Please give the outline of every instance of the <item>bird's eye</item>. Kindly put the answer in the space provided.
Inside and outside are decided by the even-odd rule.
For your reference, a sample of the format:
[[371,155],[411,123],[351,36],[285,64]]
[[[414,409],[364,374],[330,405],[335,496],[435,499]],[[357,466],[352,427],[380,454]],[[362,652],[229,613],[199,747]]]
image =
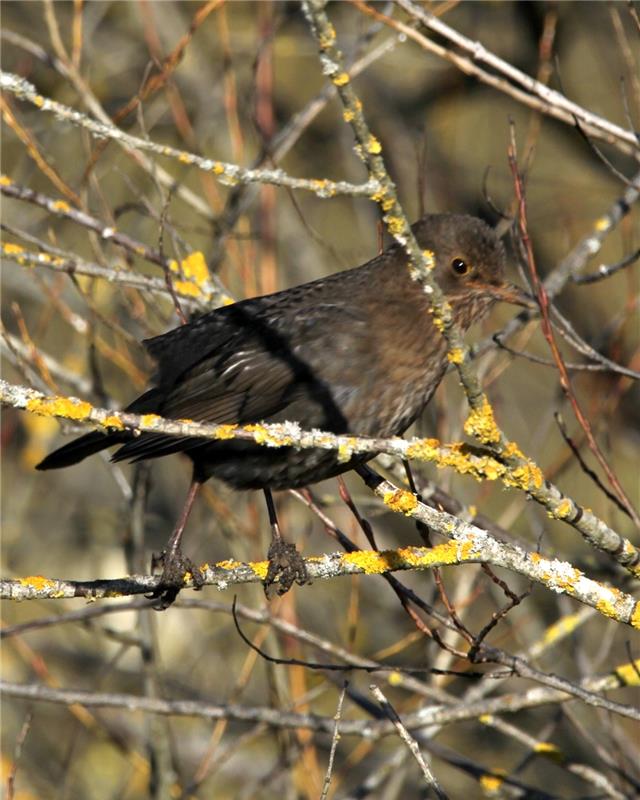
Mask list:
[[467,274],[471,271],[471,266],[461,258],[454,258],[451,263],[451,267],[454,272],[458,275],[463,276]]

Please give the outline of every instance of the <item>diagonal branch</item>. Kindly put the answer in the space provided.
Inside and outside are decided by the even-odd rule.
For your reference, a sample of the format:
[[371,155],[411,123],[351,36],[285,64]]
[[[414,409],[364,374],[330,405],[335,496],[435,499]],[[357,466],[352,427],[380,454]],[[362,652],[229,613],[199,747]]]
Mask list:
[[163,145],[128,134],[114,125],[96,121],[84,114],[38,93],[33,85],[16,75],[0,71],[0,89],[10,92],[21,100],[29,102],[40,110],[54,113],[58,118],[88,130],[94,137],[111,139],[127,147],[177,159],[181,164],[190,165],[213,175],[222,183],[231,186],[241,183],[262,183],[309,191],[320,197],[330,197],[341,195],[360,197],[371,197],[379,188],[375,181],[357,185],[342,181],[336,182],[324,179],[308,179],[294,178],[280,169],[247,169],[237,165],[203,157],[167,145]]

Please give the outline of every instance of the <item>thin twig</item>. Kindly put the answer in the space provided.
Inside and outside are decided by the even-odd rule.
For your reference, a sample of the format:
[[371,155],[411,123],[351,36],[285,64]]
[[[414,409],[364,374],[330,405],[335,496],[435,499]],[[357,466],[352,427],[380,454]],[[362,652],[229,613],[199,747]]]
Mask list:
[[340,738],[340,724],[342,716],[342,711],[344,700],[348,686],[348,681],[345,681],[339,696],[336,712],[334,717],[335,723],[334,731],[332,737],[331,745],[326,773],[324,778],[322,792],[319,800],[327,800],[333,769],[334,761],[338,743]]
[[369,688],[373,695],[380,704],[383,711],[393,724],[402,740],[404,741],[422,771],[427,787],[433,790],[436,796],[441,800],[446,800],[447,796],[442,789],[425,760],[417,741],[409,734],[400,717],[394,708],[377,685],[373,684]]

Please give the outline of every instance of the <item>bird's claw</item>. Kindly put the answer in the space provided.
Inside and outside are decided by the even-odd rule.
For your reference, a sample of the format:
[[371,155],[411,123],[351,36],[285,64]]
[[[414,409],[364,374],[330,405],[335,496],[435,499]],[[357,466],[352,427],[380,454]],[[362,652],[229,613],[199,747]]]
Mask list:
[[185,586],[185,582],[191,577],[194,589],[200,590],[204,584],[204,577],[199,567],[179,550],[174,552],[170,558],[165,549],[159,554],[152,554],[151,571],[154,572],[158,567],[162,567],[162,573],[157,587],[145,597],[158,601],[151,606],[156,610],[164,610],[174,603],[179,593]]
[[263,582],[264,589],[267,599],[272,599],[274,595],[282,596],[290,589],[294,582],[301,586],[310,582],[304,560],[294,545],[279,538],[272,541],[268,551],[268,559],[269,563],[267,574]]

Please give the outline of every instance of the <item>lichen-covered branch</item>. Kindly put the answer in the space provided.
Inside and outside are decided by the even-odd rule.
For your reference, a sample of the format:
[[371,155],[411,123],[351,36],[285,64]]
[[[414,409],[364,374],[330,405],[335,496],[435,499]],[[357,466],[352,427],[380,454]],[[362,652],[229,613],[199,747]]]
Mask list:
[[[456,368],[470,406],[470,412],[464,427],[466,432],[488,447],[513,476],[528,474],[533,464],[502,432],[495,420],[492,408],[472,367],[469,349],[452,316],[451,309],[433,276],[434,258],[430,251],[421,251],[413,235],[384,162],[380,143],[368,128],[362,109],[362,104],[351,85],[350,77],[344,68],[344,59],[336,43],[337,35],[325,12],[325,4],[320,0],[303,0],[303,9],[318,43],[323,70],[336,87],[344,106],[343,118],[351,125],[357,142],[356,151],[366,165],[370,178],[378,183],[382,189],[372,198],[380,205],[388,230],[405,249],[409,257],[412,277],[421,283],[430,299],[434,323],[445,337],[450,361]],[[599,521],[589,513],[589,522],[584,525],[586,511],[564,496],[554,485],[542,480],[529,494],[546,507],[550,513],[572,523],[591,544],[611,554],[620,562],[639,573],[640,553],[616,533],[612,538]]]
[[[499,480],[508,487],[520,489],[545,506],[550,515],[571,525],[591,544],[611,556],[636,576],[640,576],[640,553],[632,543],[547,481],[538,467],[521,455],[516,470],[490,453],[479,453],[461,443],[442,445],[435,439],[405,439],[398,437],[387,439],[335,434],[319,430],[303,431],[297,423],[235,425],[198,423],[192,420],[169,420],[154,414],[139,415],[94,407],[88,402],[74,398],[44,394],[32,389],[0,380],[0,404],[13,406],[42,416],[73,420],[103,430],[124,429],[144,432],[163,433],[173,436],[196,436],[204,439],[223,440],[238,438],[269,447],[319,448],[336,451],[345,464],[353,455],[363,453],[384,453],[404,459],[431,462],[440,467],[448,467],[479,480]],[[391,509],[411,515],[419,505],[415,495],[385,483],[386,489],[373,478],[372,483]],[[520,453],[515,443],[507,443],[506,452]],[[456,517],[450,516],[451,525],[462,524]]]
[[[630,595],[590,579],[568,563],[546,558],[536,553],[528,553],[516,545],[499,542],[480,529],[419,504],[410,515],[428,524],[435,529],[448,529],[452,540],[431,548],[421,547],[408,547],[384,551],[358,551],[305,558],[308,577],[313,580],[325,580],[353,574],[381,575],[404,570],[423,570],[439,567],[482,562],[505,568],[540,584],[555,592],[565,594],[595,609],[608,618],[640,629],[640,604]],[[0,581],[0,598],[17,600],[34,599],[61,599],[79,597],[94,599],[146,594],[158,588],[160,584],[159,576],[144,575],[111,580],[81,581],[51,579],[39,575]],[[268,562],[240,562],[229,560],[200,566],[203,584],[225,589],[232,585],[263,582],[267,576]],[[184,577],[185,588],[194,586],[191,574],[187,572]]]
[[0,71],[0,89],[10,92],[21,100],[29,102],[40,110],[54,113],[58,118],[87,130],[97,138],[108,138],[130,148],[176,159],[183,165],[190,165],[214,176],[222,183],[229,186],[251,183],[263,183],[311,192],[320,197],[343,195],[358,197],[370,197],[378,191],[378,185],[373,181],[358,185],[342,181],[337,182],[324,179],[300,179],[288,175],[281,169],[247,169],[237,165],[203,157],[167,145],[163,145],[128,134],[115,126],[94,120],[82,113],[38,93],[33,85],[19,76]]
[[[176,294],[185,299],[190,299],[204,308],[211,308],[212,302],[223,304],[233,301],[230,295],[225,291],[216,275],[211,275],[203,256],[199,254],[197,266],[193,254],[178,265],[176,261],[168,258],[156,249],[140,241],[62,200],[53,198],[28,187],[17,184],[7,175],[0,175],[0,193],[8,197],[27,202],[44,209],[55,217],[67,219],[95,233],[105,242],[110,242],[122,248],[131,255],[156,265],[175,274],[174,287]],[[88,266],[74,256],[72,266],[75,272],[105,279],[112,282],[120,282],[143,289],[148,288],[153,291],[167,292],[166,282],[119,269],[110,269],[101,265],[88,264],[89,271],[82,271]],[[59,266],[50,263],[45,259],[40,259],[32,266]],[[9,258],[21,253],[8,245],[10,251],[2,254]]]
[[[461,332],[455,323],[451,307],[433,275],[435,260],[432,251],[422,251],[413,235],[407,218],[399,202],[395,185],[389,175],[382,154],[381,144],[370,130],[362,110],[362,104],[352,85],[350,76],[345,70],[343,55],[337,45],[337,35],[325,12],[323,0],[303,0],[302,6],[318,45],[324,74],[328,76],[336,88],[344,106],[343,119],[351,126],[357,142],[355,150],[367,168],[370,180],[376,183],[380,188],[371,198],[378,203],[389,232],[405,249],[409,257],[412,277],[421,284],[430,301],[434,323],[446,339],[449,353],[460,375],[471,409],[477,413],[487,408],[488,403],[478,380],[469,363],[469,352]],[[501,441],[500,431],[495,425],[491,431],[497,435],[495,441],[497,446]]]
[[[144,291],[167,294],[168,290],[166,279],[144,275],[131,270],[110,267],[87,261],[78,256],[51,252],[49,248],[33,251],[14,243],[0,242],[0,253],[2,257],[15,263],[30,268],[43,268],[58,272],[65,272],[71,275],[81,275],[104,280],[110,283],[134,288]],[[172,284],[175,295],[202,308],[209,309],[217,304],[221,305],[233,302],[230,296],[219,291],[212,282],[202,253],[196,250],[179,263],[174,260],[167,260],[167,268],[173,279]]]

